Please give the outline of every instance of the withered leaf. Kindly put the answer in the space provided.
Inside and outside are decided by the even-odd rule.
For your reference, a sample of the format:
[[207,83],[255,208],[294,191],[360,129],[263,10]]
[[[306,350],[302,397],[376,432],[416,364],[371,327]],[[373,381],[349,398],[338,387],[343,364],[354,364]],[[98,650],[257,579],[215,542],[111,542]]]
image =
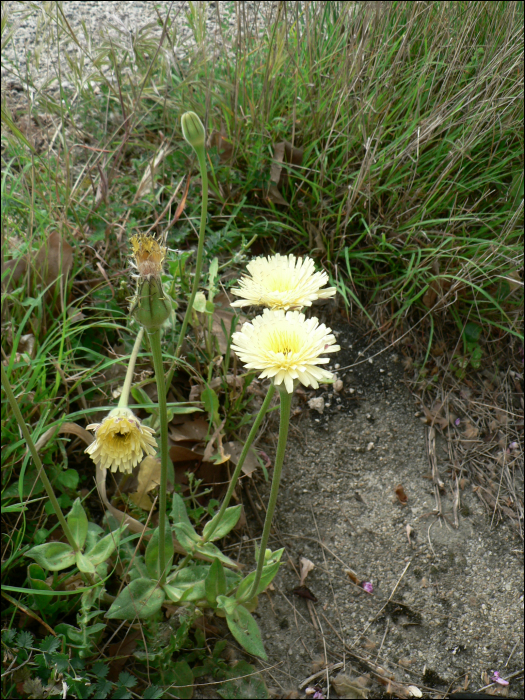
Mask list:
[[344,698],[352,700],[358,700],[364,698],[364,699],[368,698],[368,691],[362,684],[345,674],[339,674],[336,678],[332,680],[332,684],[337,695]]
[[200,442],[204,440],[208,432],[208,422],[201,417],[194,420],[188,420],[185,422],[176,426],[170,426],[170,438],[175,442],[185,441]]
[[394,490],[399,501],[402,505],[406,505],[408,501],[408,497],[405,492],[403,486],[400,484],[396,486]]
[[152,456],[148,456],[140,463],[139,471],[137,476],[138,480],[138,484],[137,491],[129,496],[130,500],[137,506],[146,511],[150,511],[153,504],[147,493],[160,484],[160,460]]
[[311,592],[309,588],[303,585],[304,586],[299,586],[293,589],[293,593],[298,596],[315,602],[319,602],[315,595]]
[[315,564],[305,557],[301,557],[300,562],[300,586],[303,586],[307,577],[308,573],[315,568]]
[[[245,475],[250,476],[257,469],[258,463],[256,454],[253,448],[250,448],[244,462],[241,470]],[[230,441],[225,444],[224,448],[230,455],[230,461],[235,465],[237,465],[240,456],[243,448],[243,445],[238,441]]]

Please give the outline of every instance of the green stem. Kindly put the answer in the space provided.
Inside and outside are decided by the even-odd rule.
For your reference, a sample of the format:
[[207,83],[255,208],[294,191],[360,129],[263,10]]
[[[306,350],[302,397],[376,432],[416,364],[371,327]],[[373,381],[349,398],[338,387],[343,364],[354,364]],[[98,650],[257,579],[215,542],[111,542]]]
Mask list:
[[38,475],[42,481],[64,533],[69,543],[74,550],[78,552],[79,548],[68,525],[43,466],[26,424],[22,415],[3,365],[1,365],[1,377],[2,383],[12,410],[18,423],[38,471]]
[[166,395],[166,388],[164,377],[160,336],[160,329],[148,335],[150,343],[157,386],[159,413],[160,424],[161,470],[159,501],[159,568],[160,576],[159,585],[165,583],[167,573],[166,569],[165,548],[166,508],[167,482],[168,460],[168,429]]
[[[195,298],[199,286],[203,260],[203,251],[207,213],[208,193],[208,182],[204,147],[195,149],[198,159],[202,185],[201,217],[196,264],[194,279],[192,289],[178,339],[174,357],[178,359],[182,351],[182,344],[192,312]],[[170,369],[166,383],[168,387],[170,386],[176,366],[176,360]]]
[[127,368],[126,375],[122,391],[118,405],[119,408],[127,407],[129,402],[129,397],[134,371],[136,361],[141,344],[145,328],[141,327],[137,335]]
[[286,446],[289,425],[291,404],[293,394],[289,394],[284,387],[280,389],[280,421],[279,436],[270,496],[262,535],[256,574],[249,596],[247,596],[247,600],[251,599],[255,596],[260,581],[265,560],[265,554],[270,533],[272,520],[276,505],[280,481]]
[[209,540],[221,520],[228,505],[240,475],[243,464],[253,441],[258,431],[275,392],[275,385],[271,383],[266,396],[244,445],[235,470],[232,476],[229,487],[218,514],[215,525],[203,540],[205,542]]

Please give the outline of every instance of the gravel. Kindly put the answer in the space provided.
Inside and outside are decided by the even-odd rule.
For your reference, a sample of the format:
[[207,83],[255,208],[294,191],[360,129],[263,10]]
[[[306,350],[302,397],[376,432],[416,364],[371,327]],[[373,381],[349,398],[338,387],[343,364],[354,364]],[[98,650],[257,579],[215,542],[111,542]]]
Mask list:
[[[196,45],[195,35],[200,31],[197,22],[196,33],[191,29],[189,18],[189,2],[118,2],[92,1],[60,3],[63,15],[57,15],[57,4],[46,2],[23,2],[7,1],[2,4],[2,16],[7,13],[9,27],[2,38],[2,86],[14,82],[23,85],[27,82],[38,90],[58,88],[58,68],[60,68],[62,86],[67,89],[79,81],[73,75],[68,59],[78,66],[83,60],[82,79],[87,80],[99,71],[92,63],[103,46],[110,46],[110,39],[118,50],[127,51],[133,56],[133,45],[148,35],[158,40],[162,32],[159,20],[164,20],[168,12],[172,23],[169,40],[164,43],[163,49],[175,64],[187,56],[189,48]],[[237,10],[234,2],[205,3],[206,12],[205,27],[202,32],[215,51],[230,49],[237,38],[237,27],[248,27],[258,33],[264,31],[263,19],[276,10],[277,2],[249,2],[237,3]],[[109,67],[103,66],[102,70],[108,78],[115,79]],[[155,42],[150,44],[154,52]],[[70,37],[76,37],[78,44]],[[133,57],[130,62],[132,71]]]

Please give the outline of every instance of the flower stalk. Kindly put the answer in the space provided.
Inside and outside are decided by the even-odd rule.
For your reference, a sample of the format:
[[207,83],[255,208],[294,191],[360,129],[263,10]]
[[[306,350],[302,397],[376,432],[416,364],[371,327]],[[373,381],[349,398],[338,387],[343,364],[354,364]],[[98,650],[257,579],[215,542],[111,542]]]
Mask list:
[[165,550],[166,510],[167,479],[168,469],[168,428],[166,394],[166,386],[164,377],[160,336],[160,329],[148,334],[150,343],[157,386],[160,428],[161,476],[159,490],[159,559],[160,585],[164,584],[167,576]]
[[56,515],[59,521],[65,535],[69,543],[74,550],[78,552],[78,545],[75,540],[56,497],[52,486],[44,469],[35,445],[32,439],[15,397],[3,365],[0,365],[1,369],[1,381],[9,402],[27,445],[37,469],[38,475],[44,486],[48,497],[53,506]]
[[[202,185],[201,214],[195,273],[190,297],[181,328],[174,356],[179,359],[182,349],[182,344],[192,312],[195,298],[199,284],[202,270],[204,241],[208,201],[208,182],[205,155],[205,130],[198,116],[192,112],[187,112],[182,117],[182,127],[184,138],[192,147],[197,155]],[[171,369],[169,378],[168,387],[171,380],[174,368]]]
[[269,501],[262,535],[255,579],[247,599],[248,600],[252,599],[256,594],[260,581],[265,560],[266,549],[268,542],[271,529],[272,520],[276,506],[287,440],[289,426],[291,405],[293,394],[289,393],[284,387],[280,387],[280,422],[278,443]]
[[258,413],[243,447],[242,451],[233,474],[231,478],[229,487],[218,514],[215,525],[207,534],[203,539],[204,542],[208,541],[221,521],[225,511],[229,504],[232,495],[240,475],[242,467],[252,443],[255,438],[265,415],[269,407],[275,392],[275,385],[271,383],[264,401]]

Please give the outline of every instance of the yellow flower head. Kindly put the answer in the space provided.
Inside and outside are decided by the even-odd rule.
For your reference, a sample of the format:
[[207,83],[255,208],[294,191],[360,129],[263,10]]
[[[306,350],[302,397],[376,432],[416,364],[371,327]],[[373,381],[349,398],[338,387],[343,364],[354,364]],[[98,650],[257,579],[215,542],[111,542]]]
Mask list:
[[86,429],[95,430],[96,439],[84,451],[89,454],[95,463],[114,472],[119,470],[125,473],[131,473],[132,469],[142,461],[143,454],[152,455],[156,454],[157,445],[153,436],[154,430],[142,424],[129,408],[124,407],[113,409],[101,423],[88,425]]
[[288,393],[293,393],[295,379],[304,385],[318,388],[320,382],[332,381],[332,373],[316,365],[329,363],[329,358],[321,357],[323,353],[335,352],[340,350],[330,329],[323,324],[319,325],[318,319],[314,317],[306,319],[305,315],[296,311],[289,311],[265,309],[262,315],[257,317],[250,323],[245,323],[240,331],[233,334],[231,346],[248,369],[261,370],[260,378],[272,378],[275,385],[284,384]]
[[336,288],[320,289],[328,280],[328,275],[324,272],[316,272],[313,260],[309,258],[297,258],[293,255],[283,255],[277,254],[273,256],[255,258],[246,266],[250,276],[242,276],[238,287],[231,290],[233,294],[242,298],[232,303],[232,306],[262,305],[274,309],[299,309],[306,306],[310,306],[316,299],[332,297],[336,292]]
[[131,238],[132,254],[134,261],[133,265],[138,271],[139,278],[149,280],[153,278],[160,278],[166,253],[166,248],[162,246],[151,236],[144,234],[136,234]]

